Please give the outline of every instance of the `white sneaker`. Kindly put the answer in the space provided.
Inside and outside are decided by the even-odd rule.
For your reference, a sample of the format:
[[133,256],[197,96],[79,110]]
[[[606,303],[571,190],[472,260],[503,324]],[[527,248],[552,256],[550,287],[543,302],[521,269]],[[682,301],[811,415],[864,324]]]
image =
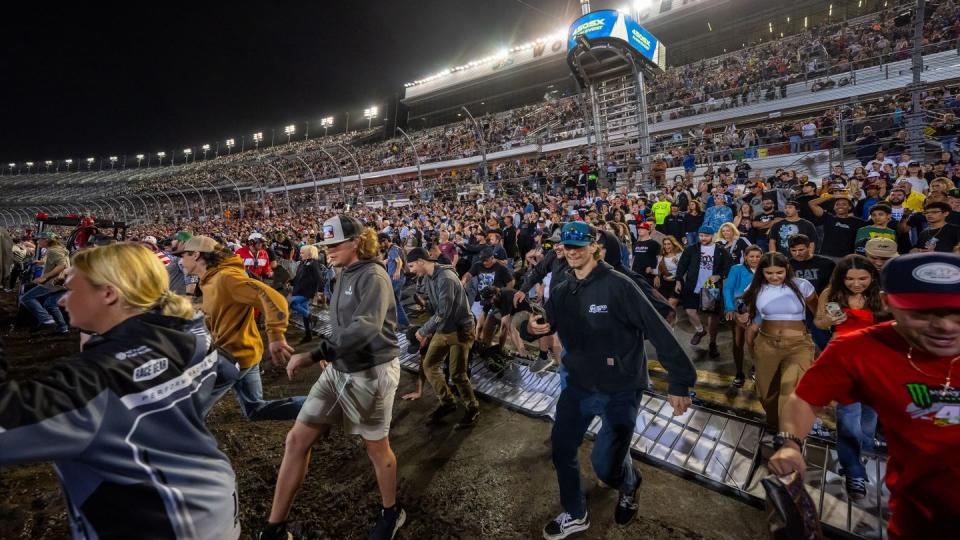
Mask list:
[[589,512],[587,511],[582,518],[574,519],[570,514],[565,512],[560,514],[546,525],[543,530],[543,538],[546,540],[558,540],[566,538],[571,535],[588,529],[590,525],[589,518]]

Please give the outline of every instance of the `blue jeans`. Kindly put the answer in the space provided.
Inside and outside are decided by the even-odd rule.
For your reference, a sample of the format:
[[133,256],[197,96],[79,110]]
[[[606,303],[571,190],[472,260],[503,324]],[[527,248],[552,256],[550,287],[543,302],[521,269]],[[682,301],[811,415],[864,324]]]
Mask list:
[[941,147],[942,151],[947,152],[951,152],[955,149],[956,137],[954,136],[944,137],[941,141]]
[[405,282],[404,278],[399,281],[395,281],[391,280],[394,294],[397,314],[397,324],[402,327],[409,326],[409,320],[402,303],[401,302],[401,293]]
[[551,432],[552,456],[558,479],[561,503],[565,511],[578,519],[586,514],[586,501],[581,482],[578,450],[583,441],[584,435],[594,417],[601,416],[602,426],[594,441],[591,459],[595,473],[604,483],[623,492],[632,494],[639,482],[629,451],[634,431],[642,390],[633,390],[610,394],[585,390],[572,383],[562,391],[557,404],[555,422]]
[[698,232],[686,232],[687,246],[692,246],[698,244],[699,240]]
[[57,303],[66,291],[64,290],[56,291],[52,291],[43,286],[37,285],[22,295],[19,301],[34,317],[40,324],[45,325],[56,324],[58,331],[62,332],[68,330],[63,314]]
[[836,414],[838,424],[837,445],[838,460],[845,475],[860,478],[867,478],[865,467],[860,460],[861,449],[873,450],[878,417],[874,409],[867,405],[859,403],[853,403],[848,405],[837,405]]
[[225,385],[219,385],[214,388],[209,408],[204,413],[204,417],[216,401],[232,387],[237,397],[242,414],[251,421],[270,420],[289,420],[296,419],[307,396],[300,396],[270,401],[263,400],[262,382],[259,363],[246,369],[241,369],[237,379]]
[[790,149],[790,153],[799,153],[801,150],[801,138],[798,136],[791,136],[789,139]]
[[306,318],[310,316],[309,303],[309,298],[302,296],[296,295],[290,297],[289,306],[290,310]]

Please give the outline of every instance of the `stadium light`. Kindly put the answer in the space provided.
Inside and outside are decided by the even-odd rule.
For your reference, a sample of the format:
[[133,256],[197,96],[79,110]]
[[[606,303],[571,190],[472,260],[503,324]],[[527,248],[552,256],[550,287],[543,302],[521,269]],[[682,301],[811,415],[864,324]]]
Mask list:
[[108,159],[110,163],[111,170],[114,168],[116,161],[117,163],[118,157],[116,156],[110,156]]
[[379,111],[377,106],[373,106],[364,110],[364,116],[368,121],[368,129],[370,129],[372,123],[372,119],[376,117]]
[[326,138],[328,129],[333,126],[334,122],[334,117],[330,116],[321,119],[321,126],[324,130],[324,135]]
[[209,144],[202,144],[201,148],[203,152],[203,159],[206,160],[207,154],[210,149],[211,148]]
[[91,157],[85,158],[88,165],[88,172],[91,168],[92,164],[95,160],[95,158]]
[[24,164],[29,168],[32,167],[34,164],[34,162],[30,161],[29,161]]
[[160,166],[162,166],[162,162],[166,155],[165,152],[161,151],[156,154],[160,161]]
[[225,144],[228,150],[228,154],[229,156],[232,150],[232,149],[235,145],[235,140],[232,138],[230,138],[225,141]]
[[262,132],[255,132],[257,133],[253,133],[253,139],[255,143],[255,148],[258,148],[259,142],[261,142],[263,138],[263,136]]
[[50,168],[53,164],[53,161],[51,160],[47,160],[44,162],[46,167],[47,172],[49,172]]
[[284,132],[287,136],[287,141],[289,144],[291,136],[296,132],[296,126],[293,124],[284,127]]

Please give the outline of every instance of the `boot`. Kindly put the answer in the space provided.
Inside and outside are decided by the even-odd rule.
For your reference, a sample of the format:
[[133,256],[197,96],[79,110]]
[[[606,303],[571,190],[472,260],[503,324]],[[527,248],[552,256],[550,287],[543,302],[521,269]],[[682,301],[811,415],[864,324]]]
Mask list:
[[313,334],[311,326],[311,319],[309,315],[303,316],[304,326],[304,335],[298,344],[304,344],[310,342],[313,338]]

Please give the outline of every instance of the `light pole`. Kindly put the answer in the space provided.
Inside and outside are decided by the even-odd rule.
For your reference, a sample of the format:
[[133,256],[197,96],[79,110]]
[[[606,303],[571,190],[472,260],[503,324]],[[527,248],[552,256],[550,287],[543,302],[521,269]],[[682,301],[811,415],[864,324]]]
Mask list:
[[145,154],[136,154],[137,164],[137,166],[138,170],[141,166],[141,163],[145,156],[143,155]]
[[86,160],[88,167],[88,171],[91,170],[92,163],[95,161],[95,158],[91,157],[87,157]]
[[295,134],[296,130],[296,126],[294,125],[288,125],[284,127],[284,133],[286,134],[287,138],[287,143],[289,144],[292,135]]
[[192,149],[191,148],[187,148],[183,150],[184,157],[185,156],[184,160],[185,164],[189,161],[189,158],[192,153]]
[[262,141],[263,137],[263,133],[261,132],[257,132],[253,134],[253,138],[255,145],[255,149],[258,149],[259,143]]
[[64,162],[66,166],[67,171],[69,172],[70,165],[73,163],[73,160],[68,158],[69,159],[65,159]]
[[13,173],[13,169],[15,168],[16,164],[17,163],[12,162],[7,164],[10,170],[10,175],[14,174]]
[[210,145],[208,144],[203,144],[201,148],[203,151],[203,160],[205,161],[207,157],[207,154],[210,149]]
[[159,166],[163,167],[162,166],[162,162],[166,155],[165,152],[161,151],[159,152],[157,152],[157,156],[160,162]]
[[328,129],[332,127],[334,123],[334,117],[330,116],[321,119],[321,126],[324,130],[324,137],[326,137],[328,133]]
[[53,164],[52,160],[47,160],[45,161],[46,171],[49,173],[51,165]]
[[378,108],[379,107],[375,106],[365,109],[364,109],[364,116],[368,121],[368,129],[370,129],[372,124],[372,119],[378,116]]
[[118,157],[116,156],[110,156],[109,158],[110,166],[111,170],[113,170],[118,159]]
[[34,164],[34,162],[29,161],[25,163],[25,164],[27,168],[27,172],[29,175]]
[[225,141],[225,144],[228,150],[228,154],[229,156],[232,150],[232,149],[235,145],[235,140],[232,138],[230,138]]

